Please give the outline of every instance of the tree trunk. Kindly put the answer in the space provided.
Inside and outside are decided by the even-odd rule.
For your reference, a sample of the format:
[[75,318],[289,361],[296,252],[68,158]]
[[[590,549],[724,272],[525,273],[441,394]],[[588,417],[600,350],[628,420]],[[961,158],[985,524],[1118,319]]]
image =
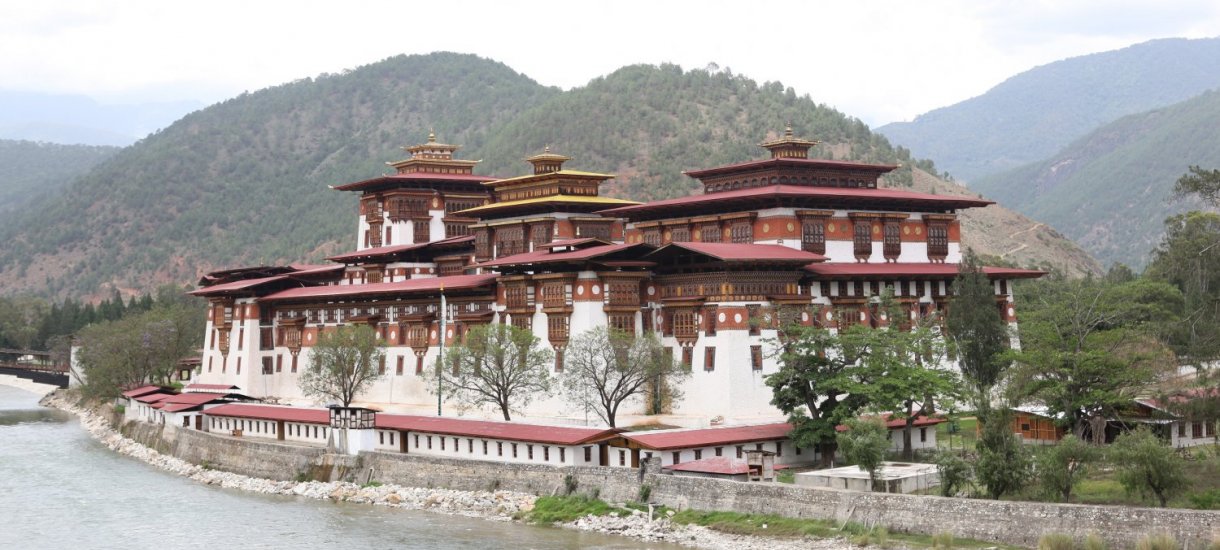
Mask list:
[[834,457],[837,450],[837,442],[831,441],[827,442],[822,442],[818,444],[818,451],[820,455],[820,462],[822,467],[832,467],[834,463]]

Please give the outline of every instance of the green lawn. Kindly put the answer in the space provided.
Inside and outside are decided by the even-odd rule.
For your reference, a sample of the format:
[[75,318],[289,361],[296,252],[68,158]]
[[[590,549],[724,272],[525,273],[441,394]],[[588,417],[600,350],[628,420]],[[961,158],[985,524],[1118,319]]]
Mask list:
[[[968,448],[973,449],[977,438],[977,419],[972,416],[959,418],[954,421],[937,424],[936,433],[938,448],[947,449],[957,449]],[[957,433],[949,433],[955,423],[956,425]]]

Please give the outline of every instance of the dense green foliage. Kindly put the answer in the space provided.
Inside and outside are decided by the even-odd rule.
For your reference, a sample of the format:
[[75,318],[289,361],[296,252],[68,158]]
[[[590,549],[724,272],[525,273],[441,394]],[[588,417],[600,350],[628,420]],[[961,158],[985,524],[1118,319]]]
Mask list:
[[[727,71],[683,70],[675,66],[631,66],[568,92],[545,87],[499,63],[468,55],[440,53],[396,57],[337,75],[325,75],[246,94],[196,112],[124,150],[52,199],[42,199],[20,214],[0,219],[0,289],[27,288],[58,295],[91,294],[103,287],[142,288],[156,281],[186,281],[211,268],[316,259],[349,248],[356,197],[326,187],[384,174],[384,162],[404,158],[399,146],[422,142],[432,126],[441,140],[464,145],[460,157],[486,160],[476,171],[506,176],[526,173],[524,158],[547,146],[574,157],[571,168],[613,172],[620,176],[605,191],[641,200],[690,194],[693,183],[679,171],[760,157],[756,143],[791,123],[799,134],[825,141],[815,154],[904,165],[888,177],[891,185],[910,185],[912,165],[921,164],[860,123],[776,83],[760,84]],[[28,272],[29,262],[45,257],[48,268]]]
[[838,434],[836,440],[847,463],[856,465],[868,474],[870,483],[870,490],[876,490],[877,475],[881,467],[890,444],[888,430],[884,421],[878,417],[850,419],[846,424],[846,429]]
[[[923,114],[911,122],[896,122],[877,129],[896,143],[910,147],[919,156],[934,159],[943,170],[973,183],[974,179],[1048,157],[1072,141],[1120,117],[1180,102],[1220,85],[1220,39],[1164,39],[1143,43],[1119,50],[1066,59],[1035,68],[1012,77],[978,97]],[[1111,185],[1113,181],[1099,178],[1098,185]],[[1028,189],[1022,181],[1019,193]]]
[[1119,470],[1119,480],[1128,491],[1155,497],[1161,507],[1165,507],[1169,499],[1188,487],[1189,482],[1184,473],[1182,462],[1171,448],[1144,426],[1130,432],[1120,435],[1114,444],[1113,453],[1115,462]]
[[1220,135],[1213,130],[1220,125],[1220,92],[1213,91],[1171,106],[1123,118],[1103,126],[1044,159],[1010,171],[971,182],[971,188],[1030,217],[1049,224],[1072,239],[1104,263],[1121,262],[1138,268],[1144,266],[1162,234],[1161,220],[1199,205],[1197,200],[1174,200],[1173,189],[1182,172],[1190,165],[1220,166]]
[[176,301],[181,298],[182,288],[170,286],[159,289],[157,300],[150,294],[134,297],[125,303],[116,291],[96,305],[69,298],[61,302],[50,302],[41,298],[28,296],[0,297],[0,348],[40,350],[51,350],[82,328],[93,323],[118,320],[127,314],[150,310],[156,301]]
[[316,345],[312,347],[307,365],[300,375],[298,382],[303,394],[325,401],[334,402],[346,407],[384,374],[385,343],[380,340],[375,330],[367,325],[342,325],[331,331],[324,331],[319,337]]
[[994,499],[1020,491],[1030,480],[1033,473],[1030,452],[1016,435],[1011,430],[1011,411],[998,409],[993,411],[987,419],[981,421],[982,431],[976,445],[978,456],[974,466],[974,476],[987,496]]
[[1008,348],[1010,337],[1008,330],[995,305],[995,293],[992,281],[983,273],[981,263],[973,251],[967,249],[960,267],[960,271],[953,283],[954,294],[947,320],[949,333],[956,349],[959,367],[964,378],[971,388],[971,398],[976,410],[985,415],[990,410],[993,388],[1000,382],[1008,364],[1000,359],[1000,354]]
[[56,192],[68,186],[72,181],[119,151],[117,147],[54,144],[0,139],[0,216],[8,215],[33,202],[36,198]]
[[1090,464],[1099,457],[1097,448],[1089,445],[1080,438],[1069,436],[1042,452],[1037,458],[1036,463],[1038,480],[1045,494],[1064,502],[1070,502],[1073,491],[1088,474]]
[[1060,418],[1078,437],[1090,430],[1090,422],[1116,417],[1118,409],[1129,404],[1130,400],[1147,391],[1160,375],[1174,367],[1174,355],[1162,342],[1163,329],[1176,324],[1181,306],[1181,293],[1171,285],[1144,278],[1121,282],[1104,279],[1065,280],[1053,277],[1019,286],[1017,302],[1025,305],[1021,328],[1022,350],[1012,356],[1017,362],[1008,388],[1014,403],[1037,402],[1044,404],[1053,417]]
[[91,324],[79,332],[76,344],[79,345],[77,360],[84,375],[84,390],[87,395],[100,398],[114,398],[123,389],[150,383],[168,384],[177,368],[177,360],[196,354],[205,324],[200,305],[195,299],[181,294],[180,289],[164,289],[149,309],[133,308],[118,319]]

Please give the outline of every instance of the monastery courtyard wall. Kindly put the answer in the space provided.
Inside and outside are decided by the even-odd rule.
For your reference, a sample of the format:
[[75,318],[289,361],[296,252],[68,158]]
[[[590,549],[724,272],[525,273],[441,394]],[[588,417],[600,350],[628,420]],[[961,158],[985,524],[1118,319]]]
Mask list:
[[479,491],[506,490],[543,495],[562,494],[569,475],[576,483],[576,492],[588,494],[596,490],[600,498],[614,503],[637,499],[641,485],[649,485],[653,502],[674,508],[766,514],[847,521],[883,526],[893,531],[933,534],[947,531],[956,536],[1034,548],[1041,534],[1052,532],[1068,534],[1079,539],[1096,532],[1113,547],[1125,547],[1149,533],[1169,533],[1186,547],[1204,547],[1220,535],[1220,515],[1208,511],[1002,501],[843,491],[778,483],[750,483],[649,473],[627,468],[515,464],[417,456],[383,452],[362,452],[358,457],[328,454],[320,447],[251,441],[203,432],[129,422],[122,429],[128,437],[183,460],[241,474],[280,480],[293,480],[303,473],[321,479],[348,477],[362,483],[370,473],[373,480],[407,486]]

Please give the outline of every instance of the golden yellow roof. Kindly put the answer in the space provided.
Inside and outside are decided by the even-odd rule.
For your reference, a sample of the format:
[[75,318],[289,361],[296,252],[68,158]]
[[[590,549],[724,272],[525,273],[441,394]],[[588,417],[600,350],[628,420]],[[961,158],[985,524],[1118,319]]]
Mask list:
[[560,194],[519,200],[493,203],[456,212],[453,215],[464,215],[474,213],[481,213],[499,209],[532,204],[553,203],[586,204],[598,204],[620,206],[642,204],[635,201],[606,197],[565,195]]
[[615,177],[615,175],[571,170],[566,169],[542,174],[531,174],[486,182],[484,185],[495,186],[526,181],[548,179],[557,176],[565,176],[583,178],[589,178],[610,179]]

